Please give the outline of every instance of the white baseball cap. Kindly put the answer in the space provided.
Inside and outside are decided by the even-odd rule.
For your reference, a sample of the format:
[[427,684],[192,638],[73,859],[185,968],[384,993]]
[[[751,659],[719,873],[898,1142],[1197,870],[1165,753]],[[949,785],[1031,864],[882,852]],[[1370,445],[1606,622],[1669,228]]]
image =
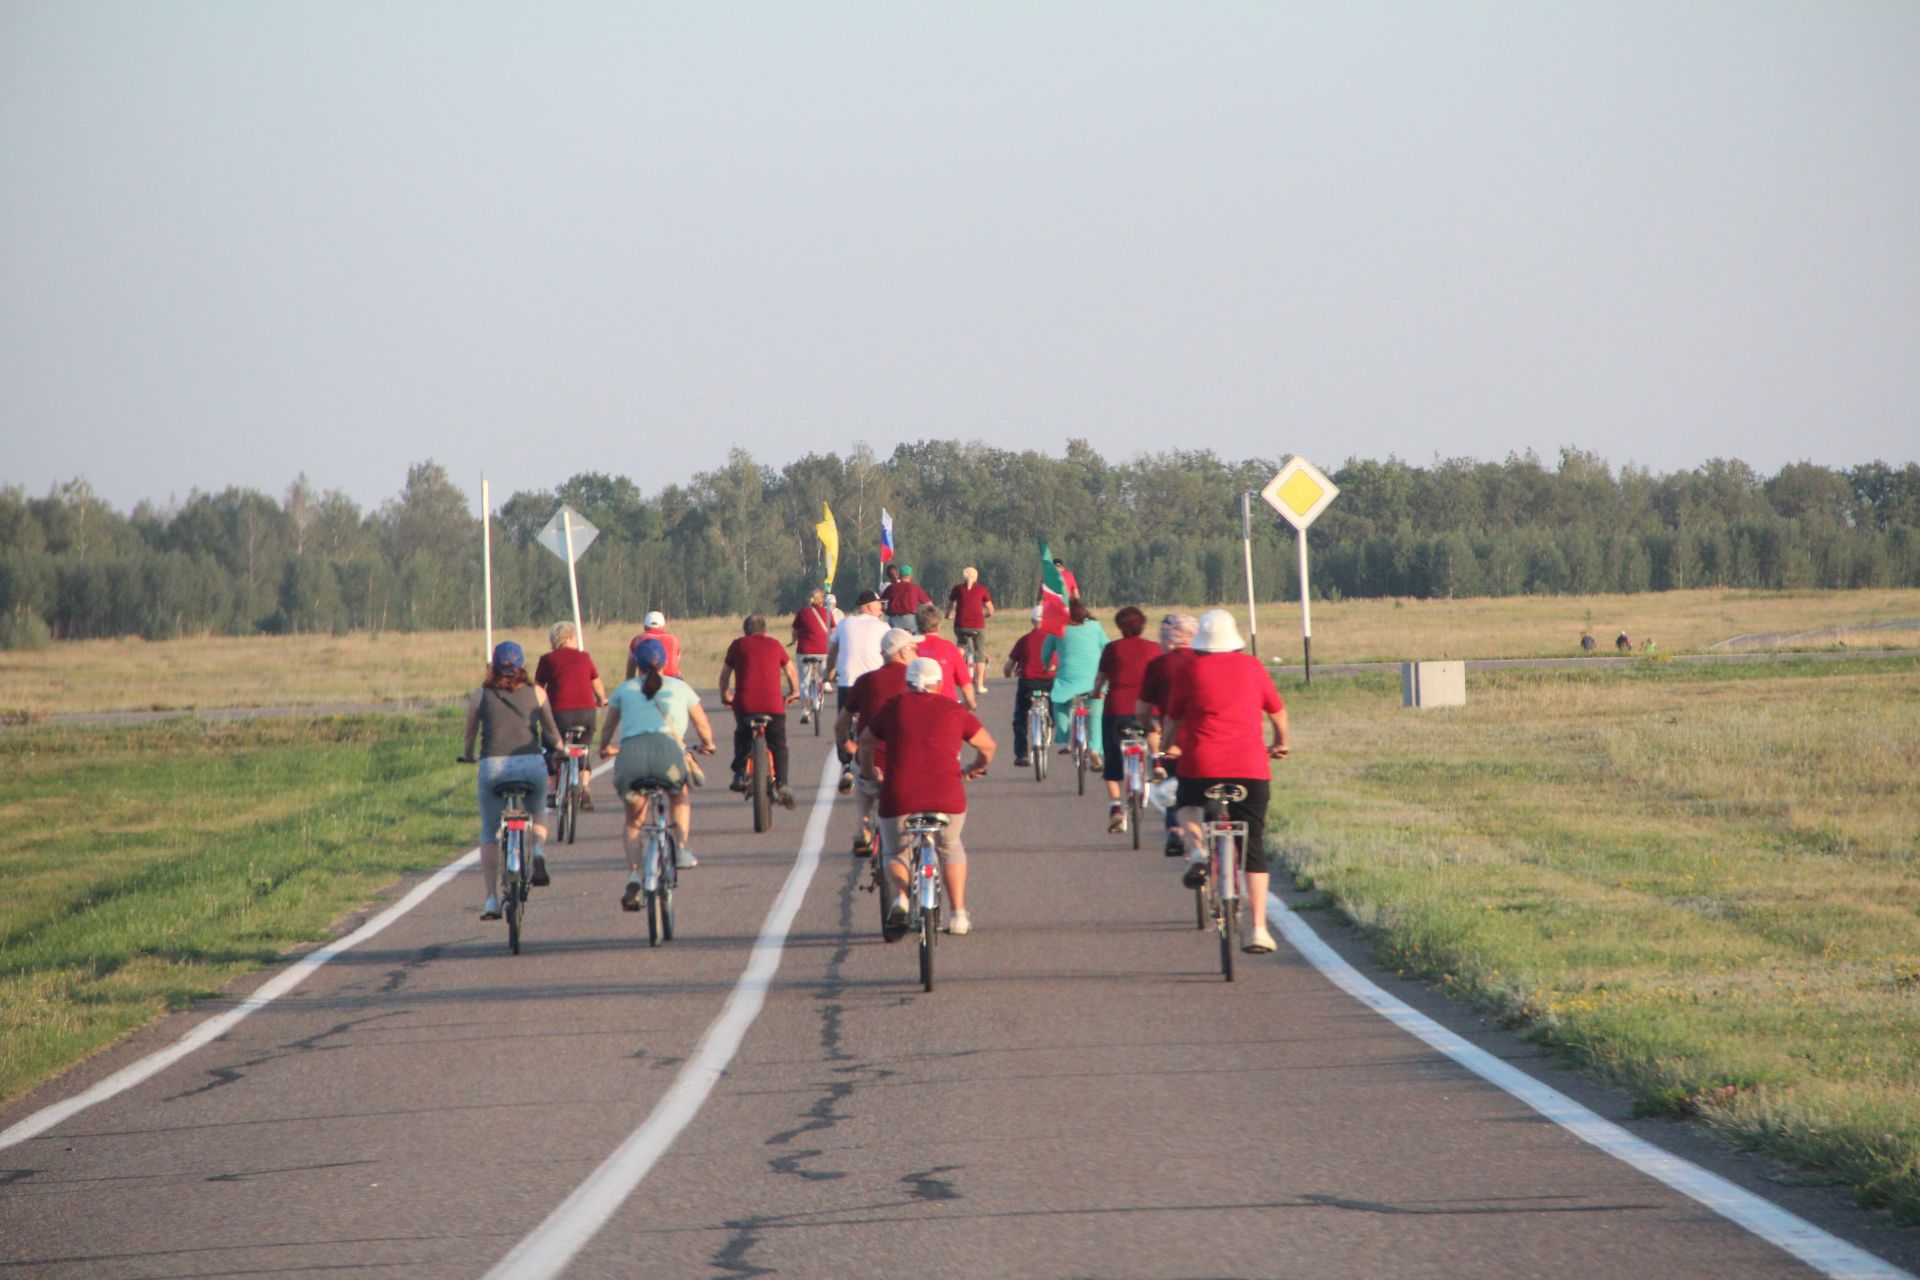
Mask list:
[[643,626],[648,628],[663,627],[666,621],[663,613],[656,610],[647,612],[643,621]]
[[880,645],[883,658],[889,658],[902,649],[917,645],[918,637],[913,633],[902,628],[890,628],[883,636]]
[[1209,653],[1238,651],[1244,648],[1244,642],[1238,631],[1233,615],[1225,609],[1211,609],[1199,616],[1197,632],[1191,647],[1200,652]]
[[906,673],[906,683],[909,689],[920,692],[935,692],[941,687],[942,675],[940,665],[930,658],[916,658],[907,664]]

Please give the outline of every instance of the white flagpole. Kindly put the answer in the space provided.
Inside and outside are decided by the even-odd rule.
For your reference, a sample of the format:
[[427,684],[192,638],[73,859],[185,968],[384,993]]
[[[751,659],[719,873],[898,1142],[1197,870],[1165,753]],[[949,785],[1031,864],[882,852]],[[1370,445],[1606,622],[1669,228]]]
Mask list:
[[1311,629],[1308,578],[1307,531],[1303,528],[1297,531],[1298,542],[1303,644],[1304,677],[1307,684],[1311,684]]
[[484,663],[491,663],[493,645],[493,596],[491,576],[490,521],[490,493],[488,483],[483,473],[481,483],[481,497],[483,509],[483,572],[486,622]]
[[570,507],[563,507],[562,516],[571,600],[576,630],[576,643],[583,652],[586,646],[580,608],[573,535],[573,525],[574,513]]

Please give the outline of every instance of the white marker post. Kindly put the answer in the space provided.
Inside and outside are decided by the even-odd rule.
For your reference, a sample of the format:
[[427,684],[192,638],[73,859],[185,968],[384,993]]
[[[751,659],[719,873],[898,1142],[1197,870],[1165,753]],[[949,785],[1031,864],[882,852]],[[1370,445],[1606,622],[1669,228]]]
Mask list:
[[1243,552],[1249,614],[1249,652],[1257,657],[1257,618],[1251,554],[1251,513],[1250,508],[1251,494],[1243,491],[1241,498],[1241,511],[1243,527]]
[[593,542],[600,530],[564,503],[537,536],[537,541],[562,559],[567,565],[571,600],[576,630],[576,642],[583,651],[586,647],[578,591],[576,561]]
[[1337,486],[1306,459],[1297,455],[1288,461],[1261,492],[1261,497],[1296,529],[1298,540],[1304,659],[1306,683],[1311,684],[1311,633],[1307,546],[1307,528],[1339,493]]
[[488,483],[483,473],[481,480],[481,498],[483,510],[483,572],[486,626],[485,633],[485,652],[483,663],[490,664],[493,646],[493,596],[491,578],[490,519],[490,500]]

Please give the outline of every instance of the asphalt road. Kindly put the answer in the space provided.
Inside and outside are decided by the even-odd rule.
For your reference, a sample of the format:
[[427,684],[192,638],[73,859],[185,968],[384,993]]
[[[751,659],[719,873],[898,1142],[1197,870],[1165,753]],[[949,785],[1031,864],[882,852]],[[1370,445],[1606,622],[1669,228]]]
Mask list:
[[[745,804],[716,788],[697,800],[694,843],[703,865],[682,877],[679,940],[650,950],[642,915],[621,912],[617,815],[604,777],[578,846],[554,851],[554,886],[536,894],[525,955],[509,956],[502,925],[478,921],[478,876],[468,873],[202,1050],[0,1154],[0,1277],[483,1276],[511,1254],[554,1259],[540,1225],[667,1101],[684,1114],[636,1187],[586,1209],[565,1276],[1802,1276],[1818,1273],[1730,1221],[1574,1136],[1356,1002],[1288,946],[1221,981],[1212,936],[1198,932],[1174,860],[1104,833],[1104,805],[1059,769],[1045,785],[1003,763],[971,793],[973,935],[941,940],[937,992],[919,990],[912,943],[884,944],[850,844],[851,804],[832,802],[817,865],[800,851],[824,770],[824,742],[794,725],[797,808],[756,837]],[[1883,1230],[1832,1188],[1803,1187],[1681,1125],[1628,1126],[1911,1268],[1914,1233]],[[1626,1104],[1423,991],[1373,977],[1480,1046],[1623,1122]],[[177,1038],[210,1012],[204,1007],[165,1021],[0,1113],[2,1129]],[[771,964],[783,887],[798,899],[756,1018],[735,994],[758,943]],[[702,1073],[726,1037],[708,1030],[730,1008],[745,1033],[723,1071]],[[991,692],[985,717],[1003,743],[1010,693]],[[1314,926],[1355,960],[1354,941],[1321,919]]]

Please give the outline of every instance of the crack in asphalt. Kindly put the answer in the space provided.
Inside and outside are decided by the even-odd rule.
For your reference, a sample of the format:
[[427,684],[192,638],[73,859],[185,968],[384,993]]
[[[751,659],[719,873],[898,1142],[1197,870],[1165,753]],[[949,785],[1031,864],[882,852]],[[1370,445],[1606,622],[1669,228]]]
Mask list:
[[378,1162],[373,1160],[355,1160],[353,1161],[329,1162],[236,1172],[208,1176],[203,1180],[210,1183],[236,1183],[255,1178],[286,1173],[293,1173],[370,1165]]
[[403,1015],[405,1011],[396,1010],[372,1014],[362,1018],[348,1020],[281,1045],[271,1047],[254,1057],[229,1066],[209,1068],[203,1074],[212,1078],[199,1086],[165,1097],[162,1102],[172,1102],[208,1093],[243,1080],[248,1070],[265,1065],[293,1053],[305,1051],[328,1051],[351,1047],[346,1045],[330,1045],[323,1042],[377,1021]]

